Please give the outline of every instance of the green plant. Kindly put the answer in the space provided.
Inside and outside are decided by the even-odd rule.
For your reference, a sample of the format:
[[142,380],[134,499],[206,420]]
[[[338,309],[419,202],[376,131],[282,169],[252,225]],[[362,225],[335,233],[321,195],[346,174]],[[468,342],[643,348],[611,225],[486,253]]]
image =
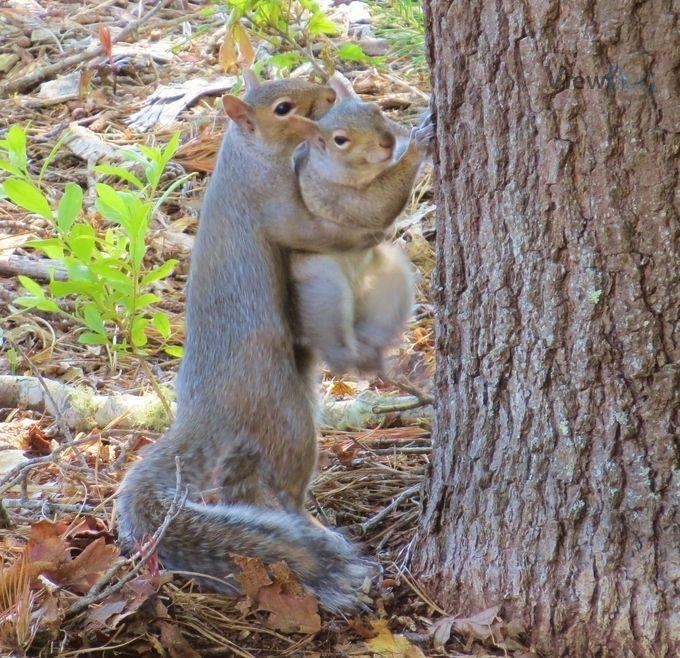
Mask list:
[[419,0],[386,0],[373,4],[375,10],[375,18],[374,29],[377,37],[389,40],[391,52],[397,63],[402,63],[406,68],[411,68],[418,73],[423,73],[427,71],[424,43],[424,20],[423,3]]
[[[106,227],[99,232],[83,209],[83,191],[76,183],[67,183],[55,210],[40,186],[41,176],[35,181],[29,169],[25,132],[20,126],[12,126],[0,143],[0,169],[9,174],[0,187],[1,194],[17,206],[46,218],[54,227],[54,237],[26,243],[62,264],[67,274],[66,280],[51,279],[48,291],[29,277],[18,276],[27,293],[14,300],[21,306],[64,315],[84,325],[86,330],[79,335],[79,343],[105,346],[110,350],[145,354],[149,338],[153,338],[168,354],[181,356],[181,348],[170,344],[171,327],[167,314],[153,308],[160,299],[151,289],[152,284],[169,276],[178,261],[170,260],[153,269],[144,263],[150,219],[171,192],[188,177],[180,177],[156,199],[162,173],[179,145],[179,134],[175,134],[165,148],[140,147],[126,152],[126,157],[143,171],[142,179],[126,167],[102,165],[95,168],[98,172],[121,179],[131,185],[129,190],[118,190],[104,183],[96,184],[95,208],[106,222]],[[67,312],[66,299],[71,300]]]
[[[244,23],[248,24],[250,30],[257,36],[272,44],[278,53],[268,58],[267,63],[283,74],[308,60],[321,73],[325,73],[317,60],[331,61],[335,56],[348,61],[377,63],[378,58],[368,57],[357,44],[350,43],[337,47],[326,37],[337,35],[340,29],[313,0],[225,0],[229,13],[227,31],[220,53],[220,61],[226,69],[238,61],[239,57],[250,64],[254,59],[254,53],[249,41]],[[313,53],[313,45],[320,42],[324,44],[317,56]]]

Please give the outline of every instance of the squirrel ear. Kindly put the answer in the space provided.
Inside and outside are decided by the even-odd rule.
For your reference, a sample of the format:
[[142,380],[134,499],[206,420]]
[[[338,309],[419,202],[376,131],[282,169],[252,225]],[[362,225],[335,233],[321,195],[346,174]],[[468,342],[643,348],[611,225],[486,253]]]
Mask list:
[[320,133],[317,124],[311,120],[296,114],[291,114],[286,119],[287,124],[292,128],[295,133],[299,135],[303,139],[311,139]]
[[338,100],[343,100],[349,98],[353,98],[358,99],[359,97],[354,90],[350,81],[343,75],[337,71],[331,76],[328,82],[329,86],[336,91]]
[[256,128],[254,118],[253,108],[242,100],[232,95],[228,94],[222,97],[222,102],[227,115],[245,132],[250,133],[254,133]]
[[245,68],[242,73],[244,79],[246,92],[247,93],[260,86],[260,83],[254,71],[250,68]]

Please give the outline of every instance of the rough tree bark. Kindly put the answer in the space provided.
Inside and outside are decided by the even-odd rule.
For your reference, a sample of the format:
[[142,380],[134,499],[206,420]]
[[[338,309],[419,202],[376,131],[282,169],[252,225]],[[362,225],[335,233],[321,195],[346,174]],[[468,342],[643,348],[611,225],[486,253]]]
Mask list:
[[471,613],[502,602],[505,617],[522,620],[536,649],[552,657],[680,656],[680,244],[678,155],[680,151],[680,50],[678,5],[670,2],[495,0],[475,2],[426,1],[428,40],[437,118],[438,220],[437,313],[437,405],[428,499],[416,541],[413,567],[438,601],[453,612]]

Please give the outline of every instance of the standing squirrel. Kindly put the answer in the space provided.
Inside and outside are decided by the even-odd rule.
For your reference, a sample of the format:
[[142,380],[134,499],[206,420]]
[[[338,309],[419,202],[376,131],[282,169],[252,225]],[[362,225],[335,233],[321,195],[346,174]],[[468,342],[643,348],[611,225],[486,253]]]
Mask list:
[[231,553],[256,557],[268,563],[285,560],[301,582],[318,596],[322,605],[332,611],[353,609],[359,605],[358,593],[371,568],[348,540],[311,520],[303,510],[304,498],[316,464],[316,404],[309,357],[303,359],[295,343],[288,271],[290,250],[323,251],[370,247],[382,240],[386,224],[350,228],[315,217],[304,205],[290,161],[301,138],[289,120],[292,116],[316,118],[328,110],[336,97],[332,88],[291,79],[260,84],[247,74],[245,99],[224,96],[223,104],[232,121],[224,137],[203,204],[192,257],[187,296],[185,354],[178,373],[176,419],[161,440],[147,447],[123,480],[118,497],[119,539],[129,549],[160,527],[176,491],[175,456],[180,456],[182,483],[189,497],[164,534],[157,551],[169,569],[207,574],[210,588],[234,593],[240,588],[228,578],[234,569]]
[[[330,81],[340,101],[316,122],[297,115],[289,119],[306,141],[294,153],[294,166],[305,205],[315,215],[350,228],[358,225],[382,227],[394,221],[408,201],[417,172],[427,152],[432,132],[431,125],[420,126],[409,134],[406,129],[385,117],[376,104],[361,101],[346,78],[336,73]],[[392,244],[382,244],[368,250],[326,255],[294,254],[291,260],[291,276],[295,286],[297,309],[304,340],[321,355],[331,370],[341,373],[353,367],[381,372],[384,350],[400,333],[413,305],[413,279],[409,262],[400,249]]]

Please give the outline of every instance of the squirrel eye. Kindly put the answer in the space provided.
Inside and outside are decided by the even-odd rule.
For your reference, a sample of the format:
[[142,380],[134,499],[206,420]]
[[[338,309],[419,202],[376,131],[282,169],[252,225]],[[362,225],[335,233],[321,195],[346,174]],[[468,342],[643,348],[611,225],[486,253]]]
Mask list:
[[333,138],[334,143],[338,146],[341,147],[347,146],[350,140],[345,136],[343,135],[335,135]]
[[289,101],[282,101],[275,106],[274,111],[276,115],[281,116],[285,116],[291,113],[294,108],[293,103]]

